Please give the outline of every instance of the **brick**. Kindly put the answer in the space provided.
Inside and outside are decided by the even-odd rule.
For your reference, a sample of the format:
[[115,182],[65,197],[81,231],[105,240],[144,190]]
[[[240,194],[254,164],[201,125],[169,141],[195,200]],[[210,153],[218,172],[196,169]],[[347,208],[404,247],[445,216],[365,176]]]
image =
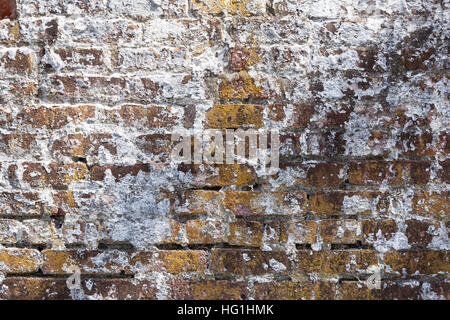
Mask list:
[[383,284],[381,295],[383,299],[388,300],[428,300],[432,299],[441,300],[448,300],[448,290],[449,284],[445,282],[439,282],[433,281],[429,282],[421,281],[388,281]]
[[303,186],[314,187],[335,187],[342,186],[345,181],[345,167],[343,163],[315,162],[316,161],[310,163],[288,162],[280,163],[280,170],[274,175],[265,179],[270,183],[278,185],[283,188],[296,186],[297,187]]
[[316,243],[317,236],[318,222],[309,220],[301,220],[299,221],[294,221],[282,222],[281,227],[281,242],[287,243],[291,241],[296,244],[312,244]]
[[107,123],[112,124],[124,125],[126,126],[133,127],[140,130],[151,128],[165,128],[170,129],[180,123],[180,115],[183,111],[183,109],[179,109],[169,106],[152,106],[130,105],[124,105],[119,108],[108,109],[104,111],[105,115],[103,120]]
[[38,193],[32,192],[19,192],[0,192],[0,215],[5,216],[24,216],[33,217],[42,215],[41,208],[43,209],[43,204],[39,197]]
[[211,0],[194,0],[191,4],[191,9],[195,14],[202,15],[207,15],[220,16],[224,14],[236,15],[240,17],[245,16],[263,15],[265,12],[265,5],[263,1],[255,0],[250,0],[239,2],[228,1],[218,2]]
[[41,152],[41,150],[36,140],[36,135],[32,134],[0,134],[0,151],[6,156],[13,158],[21,157],[26,158],[30,156],[35,156],[36,158],[40,158],[37,154]]
[[175,300],[241,300],[247,298],[248,294],[247,284],[244,282],[235,282],[224,280],[194,280],[190,281],[182,280],[175,280],[171,282],[172,294],[171,298]]
[[438,172],[438,177],[442,182],[446,183],[450,183],[450,173],[449,175],[450,167],[450,160],[446,160],[444,161],[440,161],[439,164],[441,168],[440,169]]
[[[314,299],[319,300],[332,299],[336,299],[336,289],[334,284],[319,281],[315,283],[309,282],[295,282],[283,281],[281,282],[255,283],[254,287],[255,293],[255,299],[262,300],[309,300]],[[326,291],[327,296],[322,295]]]
[[113,136],[110,134],[92,134],[88,135],[78,134],[69,134],[59,139],[53,140],[50,146],[51,153],[55,157],[67,156],[68,157],[78,157],[82,158],[98,156],[100,149],[104,152],[108,152],[112,155],[117,155],[117,149],[116,145],[113,141]]
[[409,219],[405,221],[406,227],[405,234],[408,239],[408,244],[412,246],[420,246],[427,247],[433,239],[433,233],[439,229],[440,224],[430,222],[422,221],[414,219]]
[[0,89],[3,93],[1,97],[5,103],[27,103],[33,100],[33,98],[37,96],[38,91],[37,82],[34,80],[29,80],[20,76],[19,78],[16,78],[8,80],[4,80],[0,79]]
[[296,266],[297,270],[302,272],[309,273],[340,274],[367,273],[370,267],[378,266],[377,252],[373,250],[344,250],[322,251],[299,250],[297,253],[298,262]]
[[281,90],[277,82],[267,78],[261,79],[262,85],[258,84],[259,81],[257,81],[248,74],[243,73],[238,75],[239,76],[234,76],[230,79],[222,79],[222,80],[219,86],[219,97],[222,99],[260,99],[279,98]]
[[66,191],[60,190],[52,192],[52,198],[54,206],[53,210],[54,209],[60,209],[65,212],[75,214],[83,208],[87,207],[95,198],[95,193],[87,191],[86,192],[82,191],[71,191],[73,190]]
[[305,184],[311,186],[319,187],[326,186],[337,186],[342,185],[344,179],[341,174],[344,167],[342,163],[316,163],[314,164],[308,165],[305,167],[306,171],[306,179]]
[[450,267],[448,256],[448,252],[443,250],[441,251],[418,251],[414,250],[410,251],[404,250],[398,251],[390,251],[384,254],[384,262],[393,272],[397,272],[401,274],[431,274],[442,273],[446,274],[450,271]]
[[236,47],[231,49],[230,54],[230,62],[229,66],[231,70],[236,71],[247,70],[258,62],[259,58],[259,49],[255,48]]
[[237,246],[260,247],[262,244],[264,228],[263,224],[257,221],[253,221],[237,220],[239,221],[229,223],[229,233],[227,239],[229,245]]
[[320,231],[321,237],[325,243],[344,244],[353,244],[361,238],[361,226],[358,220],[343,219],[339,220],[331,219],[333,220],[324,220],[320,222]]
[[215,249],[211,251],[210,260],[210,269],[214,274],[227,275],[238,275],[245,276],[252,275],[275,274],[287,274],[290,270],[291,266],[288,258],[284,252],[278,251],[239,250],[229,249]]
[[130,90],[128,97],[132,100],[143,101],[155,101],[159,102],[170,101],[174,99],[202,100],[206,97],[204,89],[203,79],[194,74],[183,73],[185,74],[163,74],[151,75],[144,77],[131,79],[127,79]]
[[134,279],[99,279],[91,279],[83,280],[81,284],[85,296],[92,299],[99,300],[157,300],[157,289],[151,281]]
[[34,249],[3,248],[0,251],[0,272],[8,274],[25,274],[37,272],[41,264],[41,255],[39,251]]
[[414,193],[412,201],[412,209],[413,213],[422,216],[428,217],[430,216],[440,220],[442,220],[446,218],[449,211],[450,203],[449,197],[449,193],[444,191],[440,193],[434,192],[422,191],[418,191]]
[[[287,150],[287,155],[292,156],[303,154],[311,156],[332,157],[330,158],[344,156],[345,152],[345,146],[344,133],[341,131],[324,131],[322,132],[311,132],[301,136],[297,134],[287,134],[280,137],[280,143],[283,144],[283,148]],[[302,146],[298,143],[304,138],[306,142],[306,150],[303,151]]]
[[233,164],[203,165],[187,165],[183,164],[178,166],[178,170],[191,177],[191,184],[196,187],[201,186],[211,187],[218,186],[226,186],[235,185],[237,186],[250,185],[255,183],[255,173],[253,168],[247,165]]
[[18,238],[24,243],[34,245],[41,245],[47,246],[51,244],[53,240],[53,227],[51,223],[47,221],[35,219],[27,219],[22,222],[22,235]]
[[22,229],[22,225],[19,221],[6,219],[0,219],[0,243],[3,244],[14,244],[18,242],[19,235]]
[[[448,238],[450,234],[448,185],[450,180],[448,97],[448,52],[443,1],[368,1],[345,0],[345,4],[322,0],[181,0],[159,1],[137,0],[0,0],[0,247],[0,299],[415,299],[448,299]],[[221,131],[279,131],[279,161],[272,161],[272,172],[247,159],[229,165],[204,159],[190,163],[172,160],[171,154],[182,138],[172,139],[172,134],[194,134],[215,129]],[[81,290],[68,289],[66,281],[73,272],[72,265],[81,267]],[[383,270],[381,289],[367,289],[366,279],[378,270]],[[203,147],[217,154],[205,140]],[[273,133],[268,146],[274,152]]]
[[397,140],[397,148],[399,149],[400,153],[406,156],[433,156],[435,153],[435,149],[432,142],[433,138],[433,133],[424,131],[426,132],[402,132]]
[[18,115],[16,121],[21,125],[28,126],[32,128],[38,128],[59,129],[64,127],[70,123],[75,124],[79,124],[94,118],[95,114],[95,107],[93,106],[60,107],[34,107],[30,106],[22,109]]
[[282,215],[304,215],[306,203],[306,195],[304,191],[288,192],[278,192],[270,193],[266,192],[244,191],[238,191],[234,192],[225,192],[224,197],[223,204],[226,211],[238,216]]
[[200,273],[204,273],[207,267],[206,256],[206,252],[199,250],[164,250],[160,251],[145,251],[133,253],[130,257],[130,266],[125,268],[126,274],[147,273],[154,271],[161,272],[167,272],[171,274],[190,273],[195,272]]
[[46,250],[42,251],[43,259],[43,263],[41,269],[44,274],[53,275],[73,274],[74,272],[70,267],[79,267],[81,274],[120,274],[124,269],[128,262],[128,256],[125,252],[121,252],[116,250],[109,250],[105,251],[80,249],[82,250]]
[[263,124],[263,107],[256,105],[215,105],[206,115],[206,127],[211,128],[225,129],[240,128],[260,128]]
[[351,162],[349,166],[349,180],[351,184],[360,185],[367,185],[383,183],[384,180],[390,185],[398,185],[402,184],[406,181],[413,184],[423,185],[427,184],[430,177],[430,163],[427,161],[367,161],[365,162]]
[[23,181],[28,183],[34,187],[39,187],[52,186],[56,188],[61,188],[66,186],[72,182],[82,180],[87,178],[88,172],[87,166],[84,164],[67,164],[65,165],[53,163],[46,166],[36,163],[23,163]]
[[28,49],[18,48],[8,48],[0,51],[0,70],[2,74],[6,74],[10,77],[16,75],[31,75],[37,73],[37,60],[36,56],[34,52]]
[[342,281],[340,290],[342,295],[342,300],[381,300],[382,295],[381,293],[381,289],[372,289],[368,288],[365,282],[347,281]]
[[365,244],[371,244],[379,240],[384,240],[388,241],[392,239],[395,233],[399,231],[397,223],[392,219],[378,220],[365,219],[361,221],[362,235],[363,238],[362,243]]
[[349,166],[349,183],[358,185],[373,184],[377,184],[381,183],[386,179],[388,183],[394,185],[398,185],[402,183],[402,177],[403,177],[405,168],[399,163],[388,162],[380,161],[370,161],[366,162],[351,162]]
[[187,240],[189,244],[214,244],[222,242],[223,235],[222,232],[222,226],[220,222],[211,221],[195,220],[189,220],[186,224],[185,229]]
[[220,209],[219,206],[219,193],[215,191],[199,190],[188,190],[179,193],[173,200],[171,204],[172,211],[177,214],[184,214],[188,215],[195,214],[208,214],[215,215],[219,214]]
[[42,90],[45,90],[48,95],[48,97],[57,101],[62,100],[69,99],[73,101],[91,101],[93,96],[100,97],[106,101],[119,101],[120,97],[124,98],[128,93],[129,88],[125,79],[121,77],[89,76],[84,77],[82,76],[60,75],[51,74],[42,85]]
[[304,103],[302,104],[272,104],[268,106],[268,116],[273,126],[282,125],[287,128],[292,129],[302,129],[308,127],[312,118],[315,113],[315,109],[313,105],[308,103]]
[[308,300],[312,298],[313,291],[311,283],[292,282],[282,281],[284,282],[255,283],[254,287],[255,293],[255,298],[258,300],[262,300],[266,299],[271,300]]
[[[0,298],[14,300],[66,300],[77,299],[77,294],[72,294],[66,283],[66,279],[62,278],[40,278],[18,277],[9,277],[3,281],[3,288],[7,289],[0,291]],[[81,279],[81,288],[85,298],[91,298],[99,300],[127,300],[150,299],[156,299],[156,290],[152,284],[148,281],[132,279]]]
[[0,299],[19,300],[65,300],[70,299],[70,291],[67,286],[65,279],[57,278],[47,278],[13,277],[8,277],[2,281],[2,290],[0,290]]

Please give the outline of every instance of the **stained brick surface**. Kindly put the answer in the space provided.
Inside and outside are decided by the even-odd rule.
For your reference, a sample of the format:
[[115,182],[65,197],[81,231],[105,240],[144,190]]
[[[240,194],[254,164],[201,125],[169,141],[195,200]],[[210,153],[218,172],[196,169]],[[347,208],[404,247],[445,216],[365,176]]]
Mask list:
[[[450,250],[448,55],[447,1],[266,0],[221,1],[207,0],[160,0],[0,0],[0,299],[449,299]],[[235,129],[276,130],[280,133],[279,170],[267,175],[251,163],[174,163],[170,156],[178,140],[171,140],[173,133],[201,131],[214,128],[222,133]],[[80,273],[80,286],[76,291],[66,283],[77,269]],[[378,272],[381,278],[378,288],[369,287],[365,280]]]

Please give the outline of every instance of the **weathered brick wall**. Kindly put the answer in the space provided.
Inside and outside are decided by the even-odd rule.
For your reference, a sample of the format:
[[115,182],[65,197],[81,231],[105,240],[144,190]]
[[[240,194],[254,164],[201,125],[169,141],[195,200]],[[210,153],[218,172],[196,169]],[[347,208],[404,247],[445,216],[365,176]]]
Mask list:
[[[449,172],[448,37],[449,3],[445,0],[190,0],[16,0],[0,0],[0,138],[0,298],[59,299],[146,298],[169,299],[449,299]],[[280,170],[274,176],[263,175],[251,164],[179,165],[170,161],[172,132],[207,129],[256,128],[280,129]],[[65,281],[73,272],[73,265],[81,269],[81,289],[69,289]],[[363,281],[380,269],[381,289],[369,289]]]

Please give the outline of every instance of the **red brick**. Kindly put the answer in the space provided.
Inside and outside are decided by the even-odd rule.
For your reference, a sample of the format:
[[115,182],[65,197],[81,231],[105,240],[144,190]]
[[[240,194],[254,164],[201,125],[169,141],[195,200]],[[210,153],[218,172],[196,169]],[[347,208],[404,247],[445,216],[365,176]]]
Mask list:
[[222,226],[220,222],[213,221],[195,220],[190,220],[186,222],[185,231],[187,240],[189,244],[214,244],[221,243],[223,239]]
[[394,235],[399,230],[397,224],[394,219],[378,220],[365,219],[361,221],[363,237],[362,244],[369,244],[373,243],[379,239],[384,239],[387,241],[391,240]]
[[281,241],[285,243],[292,241],[296,244],[312,244],[316,243],[318,224],[319,223],[315,221],[305,220],[298,221],[294,221],[282,222],[281,227]]
[[51,108],[45,107],[34,107],[31,106],[22,108],[16,119],[20,125],[25,125],[36,128],[61,129],[70,123],[75,124],[79,124],[94,118],[95,114],[95,107],[93,106],[60,107],[56,106]]
[[217,275],[239,275],[244,276],[270,274],[287,274],[290,270],[290,262],[286,254],[280,251],[269,251],[247,250],[223,249],[214,249],[211,251],[210,262],[210,270]]
[[251,185],[255,183],[255,173],[253,168],[247,165],[233,164],[202,165],[201,165],[182,164],[178,166],[178,170],[185,173],[191,180],[191,184],[196,187],[202,186],[203,187],[228,186],[237,185],[235,186]]
[[0,3],[0,19],[15,19],[17,16],[16,4],[16,0],[1,0]]
[[314,298],[320,300],[327,299],[323,295],[323,290],[322,286],[325,285],[327,290],[327,295],[331,298],[336,298],[336,289],[334,283],[326,283],[318,282],[314,283],[310,282],[295,282],[283,281],[281,282],[255,283],[254,287],[255,293],[255,299],[260,300],[309,300]]
[[358,220],[344,219],[333,219],[331,220],[324,220],[320,222],[320,232],[322,240],[326,243],[341,244],[353,244],[361,238],[361,226]]
[[249,296],[246,282],[235,282],[224,280],[175,280],[171,282],[172,294],[171,298],[175,300],[238,300],[245,299]]
[[257,221],[253,221],[237,220],[239,221],[229,223],[229,232],[227,240],[230,245],[240,246],[259,247],[262,245],[262,241],[263,237],[264,227],[262,223]]

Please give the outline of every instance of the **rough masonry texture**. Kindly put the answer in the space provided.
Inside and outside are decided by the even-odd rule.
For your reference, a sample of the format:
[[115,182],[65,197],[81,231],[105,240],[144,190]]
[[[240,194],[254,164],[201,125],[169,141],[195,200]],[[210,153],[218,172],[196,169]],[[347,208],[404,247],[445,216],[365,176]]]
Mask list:
[[[445,0],[39,0],[0,0],[0,241],[0,299],[450,299],[449,258],[450,111],[448,98],[449,2]],[[281,142],[279,171],[265,176],[252,164],[179,164],[171,161],[172,133],[209,129],[279,129]],[[69,289],[66,282],[77,266],[81,272],[81,286]],[[365,280],[378,272],[382,278],[379,288],[369,288]]]

